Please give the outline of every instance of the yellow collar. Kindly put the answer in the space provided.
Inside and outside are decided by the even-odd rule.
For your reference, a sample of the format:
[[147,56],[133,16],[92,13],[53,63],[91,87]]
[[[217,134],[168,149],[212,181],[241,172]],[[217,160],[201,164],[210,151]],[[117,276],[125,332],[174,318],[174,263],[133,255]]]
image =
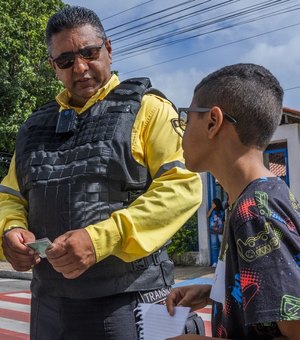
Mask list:
[[97,93],[90,98],[83,107],[74,107],[70,105],[69,104],[69,103],[71,96],[68,90],[66,89],[65,89],[60,93],[56,96],[56,100],[60,106],[60,111],[64,109],[73,109],[79,114],[85,111],[90,107],[96,103],[96,102],[104,99],[111,90],[117,86],[120,82],[118,77],[114,74],[113,74],[108,82],[101,88],[97,91]]

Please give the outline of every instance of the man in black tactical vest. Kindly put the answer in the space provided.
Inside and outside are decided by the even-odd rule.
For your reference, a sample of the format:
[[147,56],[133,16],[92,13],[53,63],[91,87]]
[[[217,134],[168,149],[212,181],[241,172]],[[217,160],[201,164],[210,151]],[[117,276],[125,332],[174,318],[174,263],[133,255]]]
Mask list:
[[[165,244],[196,210],[200,204],[201,186],[199,176],[186,170],[183,161],[180,137],[173,130],[171,121],[176,120],[177,115],[171,103],[159,95],[159,91],[152,91],[149,78],[134,78],[120,83],[117,76],[111,74],[112,52],[111,42],[106,36],[98,16],[92,11],[82,7],[65,7],[52,16],[47,24],[46,37],[50,65],[65,88],[54,100],[37,109],[21,127],[16,142],[16,148],[8,174],[0,184],[0,225],[3,231],[3,254],[17,271],[33,270],[30,339],[47,340],[66,339],[75,340],[107,339],[116,340],[138,339],[133,311],[139,301],[160,302],[164,300],[173,282],[173,263],[168,258]],[[25,244],[47,236],[53,243],[52,247],[46,251],[47,258],[41,258]]]

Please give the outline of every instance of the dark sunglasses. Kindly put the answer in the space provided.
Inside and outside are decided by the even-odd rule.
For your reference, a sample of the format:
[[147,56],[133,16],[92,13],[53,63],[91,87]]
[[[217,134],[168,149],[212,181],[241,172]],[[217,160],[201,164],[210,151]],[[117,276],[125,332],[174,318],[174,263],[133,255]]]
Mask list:
[[74,65],[75,60],[76,56],[77,55],[87,61],[91,61],[96,60],[99,58],[101,49],[105,45],[105,41],[103,41],[103,43],[99,46],[90,46],[80,49],[76,52],[66,52],[61,54],[61,55],[54,59],[52,57],[52,59],[60,69],[64,69],[69,68]]

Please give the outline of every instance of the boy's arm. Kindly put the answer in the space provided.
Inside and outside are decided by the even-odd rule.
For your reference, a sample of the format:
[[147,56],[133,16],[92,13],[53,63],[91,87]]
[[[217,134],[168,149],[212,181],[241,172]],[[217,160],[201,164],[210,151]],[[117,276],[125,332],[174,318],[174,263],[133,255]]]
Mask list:
[[300,340],[300,320],[292,320],[288,321],[281,321],[277,322],[278,327],[280,330],[283,336],[275,339],[273,340]]

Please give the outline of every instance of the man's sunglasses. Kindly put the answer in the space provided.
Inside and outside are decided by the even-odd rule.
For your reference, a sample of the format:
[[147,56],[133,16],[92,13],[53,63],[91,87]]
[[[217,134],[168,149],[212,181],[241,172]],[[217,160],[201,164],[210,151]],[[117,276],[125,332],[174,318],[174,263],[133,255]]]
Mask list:
[[67,52],[63,53],[56,58],[52,59],[60,69],[64,69],[69,68],[74,65],[75,60],[76,56],[77,55],[87,61],[93,61],[98,59],[100,55],[101,48],[105,45],[105,41],[103,41],[103,43],[99,46],[90,46],[80,49],[76,52]]

